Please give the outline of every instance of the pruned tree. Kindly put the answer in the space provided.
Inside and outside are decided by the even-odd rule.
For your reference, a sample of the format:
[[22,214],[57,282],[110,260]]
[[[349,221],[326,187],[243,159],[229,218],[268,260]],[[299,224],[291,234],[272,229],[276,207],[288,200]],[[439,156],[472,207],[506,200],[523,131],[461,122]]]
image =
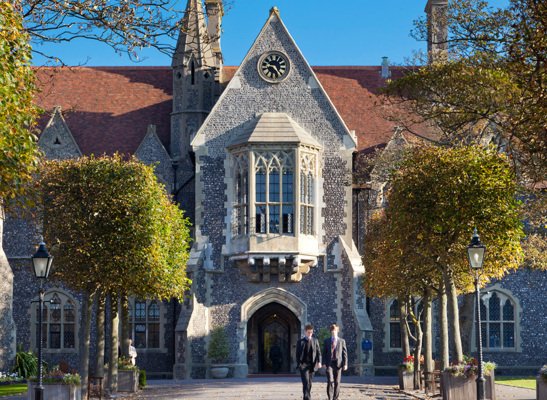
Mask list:
[[523,236],[520,205],[517,199],[517,186],[507,157],[498,153],[492,148],[486,149],[476,146],[467,146],[455,148],[445,148],[424,146],[411,151],[398,170],[394,173],[386,211],[394,228],[391,235],[396,235],[411,259],[415,253],[428,265],[435,268],[447,292],[451,327],[456,359],[461,362],[463,355],[459,325],[457,295],[472,290],[472,280],[466,255],[466,250],[473,228],[477,226],[489,249],[482,273],[482,284],[486,284],[491,278],[500,278],[521,265],[523,254],[520,242]]
[[[178,207],[172,203],[163,186],[159,184],[152,168],[141,163],[135,159],[125,160],[118,155],[111,157],[85,157],[74,160],[50,161],[45,164],[40,180],[43,197],[44,235],[57,259],[53,277],[63,282],[73,289],[84,292],[87,316],[91,314],[92,299],[96,293],[109,294],[111,301],[111,317],[114,322],[118,317],[118,297],[123,294],[133,295],[144,298],[169,299],[173,297],[182,298],[190,283],[185,272],[190,239],[188,221]],[[109,374],[111,383],[115,381],[118,344],[114,330]],[[89,365],[88,349],[82,355],[80,371],[85,382]],[[88,342],[90,333],[90,318],[83,327],[83,343]]]

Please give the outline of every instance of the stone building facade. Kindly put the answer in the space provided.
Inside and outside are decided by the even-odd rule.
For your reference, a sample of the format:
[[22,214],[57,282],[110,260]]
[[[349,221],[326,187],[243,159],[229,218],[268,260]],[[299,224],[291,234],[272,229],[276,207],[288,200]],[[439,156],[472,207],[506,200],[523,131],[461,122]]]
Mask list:
[[[240,67],[223,67],[220,46],[221,0],[210,0],[190,0],[171,67],[146,67],[44,68],[37,71],[42,90],[37,101],[49,113],[41,128],[40,145],[48,158],[63,158],[94,154],[133,154],[146,163],[155,164],[158,177],[194,222],[194,242],[187,271],[193,282],[190,297],[161,303],[150,299],[131,299],[131,335],[138,351],[137,363],[152,377],[201,378],[208,376],[207,346],[212,329],[222,325],[230,338],[230,357],[225,361],[234,377],[272,372],[268,349],[277,344],[283,353],[282,373],[295,373],[295,347],[306,323],[313,322],[317,331],[336,321],[348,345],[351,374],[393,373],[401,358],[400,335],[396,329],[393,299],[368,299],[360,282],[366,274],[361,261],[367,214],[383,205],[388,171],[404,148],[419,139],[395,127],[384,115],[398,109],[377,106],[377,94],[387,78],[396,79],[404,69],[389,67],[386,60],[378,67],[310,67],[274,7]],[[545,273],[522,270],[490,286],[483,301],[487,342],[486,355],[501,366],[533,369],[545,362],[547,322],[545,317],[547,277]],[[6,221],[3,242],[13,277],[12,328],[3,324],[2,343],[12,343],[11,336],[24,348],[36,348],[37,317],[34,299],[38,288],[29,266],[39,229],[13,216]],[[64,361],[77,368],[80,351],[79,331],[82,324],[81,297],[54,281],[46,284],[46,297],[51,303],[43,326],[46,358],[51,365]],[[373,153],[381,154],[363,179],[355,173],[358,158]],[[444,0],[428,1],[427,12],[444,5]],[[433,137],[428,127],[418,127],[422,136]],[[97,350],[92,330],[91,358]],[[9,287],[1,292],[9,304]]]

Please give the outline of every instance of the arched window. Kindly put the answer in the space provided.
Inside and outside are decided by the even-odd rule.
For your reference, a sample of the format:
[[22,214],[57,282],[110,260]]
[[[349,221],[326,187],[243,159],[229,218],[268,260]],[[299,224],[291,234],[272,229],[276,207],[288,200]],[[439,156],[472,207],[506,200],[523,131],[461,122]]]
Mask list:
[[516,311],[517,305],[515,300],[510,295],[499,290],[491,290],[481,297],[481,326],[482,346],[485,351],[500,349],[517,349],[517,328]]
[[131,337],[133,341],[133,345],[138,349],[158,349],[162,347],[161,332],[162,332],[160,320],[161,320],[161,309],[162,303],[156,300],[149,300],[129,299],[129,313]]
[[400,311],[398,299],[394,299],[389,307],[389,348],[402,348],[401,339],[400,316]]
[[[42,348],[47,351],[59,351],[64,350],[77,351],[77,317],[78,309],[76,301],[68,294],[58,289],[52,289],[45,293],[42,317]],[[32,306],[32,344],[33,348],[37,348],[38,340],[38,329],[39,305],[35,302]]]
[[[394,299],[386,304],[386,334],[389,335],[385,338],[385,342],[389,350],[394,350],[398,351],[402,349],[402,335],[400,321],[400,307],[398,299]],[[420,320],[420,324],[423,331],[424,327],[423,304],[421,300],[412,299],[412,307],[416,316],[419,316]],[[407,319],[411,335],[415,336],[415,327],[409,315]],[[414,341],[410,335],[409,337],[409,343],[411,347],[414,345]]]

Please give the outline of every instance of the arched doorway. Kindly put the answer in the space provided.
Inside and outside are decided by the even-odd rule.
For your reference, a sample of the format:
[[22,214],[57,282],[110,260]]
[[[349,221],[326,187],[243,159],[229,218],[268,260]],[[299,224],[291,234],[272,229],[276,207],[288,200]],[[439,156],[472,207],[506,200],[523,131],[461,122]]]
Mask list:
[[300,322],[293,312],[283,305],[276,302],[272,302],[265,305],[256,311],[248,321],[247,326],[247,345],[248,349],[247,358],[250,373],[286,373],[293,372],[294,367],[291,362],[294,358],[296,345],[300,332]]

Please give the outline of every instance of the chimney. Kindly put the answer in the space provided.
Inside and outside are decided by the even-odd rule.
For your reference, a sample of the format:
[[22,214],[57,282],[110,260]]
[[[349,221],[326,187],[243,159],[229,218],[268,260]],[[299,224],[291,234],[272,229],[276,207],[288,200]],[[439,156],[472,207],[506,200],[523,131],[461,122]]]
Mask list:
[[209,37],[211,41],[211,48],[217,60],[217,67],[221,66],[223,61],[222,56],[220,44],[221,30],[221,26],[223,14],[223,7],[222,0],[205,0],[206,9],[207,17],[207,28]]
[[425,9],[427,17],[428,47],[428,58],[430,63],[445,59],[446,59],[448,46],[447,43],[448,36],[447,17],[448,0],[428,0]]
[[381,76],[383,79],[387,79],[391,77],[391,72],[389,68],[389,60],[387,56],[383,56],[385,57],[382,57],[381,70]]

